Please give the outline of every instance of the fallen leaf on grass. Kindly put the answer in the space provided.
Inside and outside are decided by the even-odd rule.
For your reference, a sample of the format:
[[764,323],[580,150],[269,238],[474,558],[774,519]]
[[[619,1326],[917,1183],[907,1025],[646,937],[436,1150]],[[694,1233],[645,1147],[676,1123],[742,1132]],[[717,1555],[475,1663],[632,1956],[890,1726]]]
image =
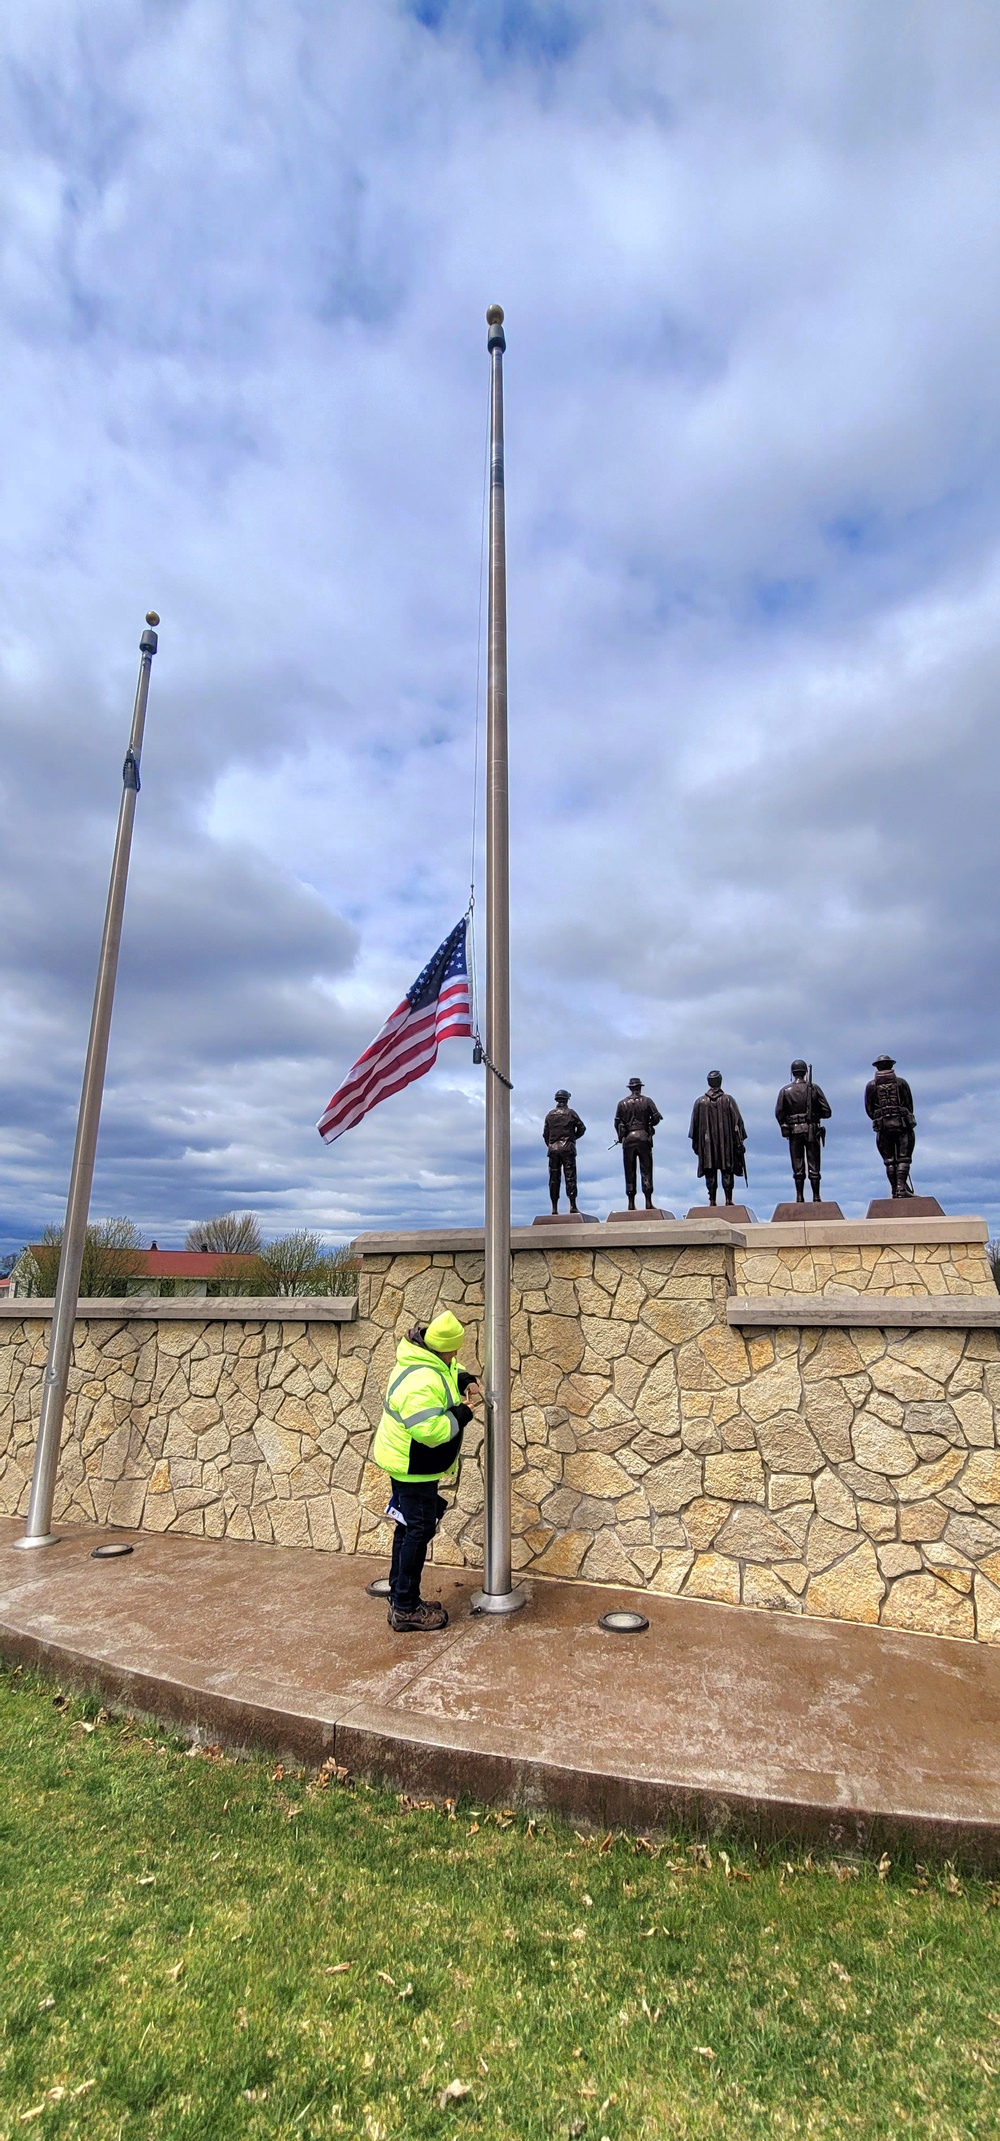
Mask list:
[[438,2109],[446,2110],[450,2102],[460,2101],[471,2093],[471,2084],[455,2078],[440,2093],[438,2099]]
[[888,1854],[883,1852],[878,1863],[877,1870],[878,1879],[880,1883],[885,1882],[891,1867],[891,1860]]
[[738,1868],[734,1868],[727,1852],[720,1849],[717,1855],[724,1868],[726,1880],[749,1882],[751,1877],[748,1873]]
[[572,1929],[569,1937],[575,1941],[581,1941],[586,1939],[586,1929],[583,1927],[576,1927]]
[[835,1976],[845,1983],[851,1983],[851,1978],[849,1972],[838,1962],[834,1960],[830,1962],[828,1968],[830,1974]]
[[403,2000],[413,1996],[413,1986],[412,1982],[408,1982],[404,1988],[397,1992],[397,2000]]
[[351,1967],[351,1962],[343,1962],[330,1966],[324,1966],[324,1974],[342,1974],[348,1971]]
[[716,2056],[714,2049],[707,2046],[697,2046],[693,2048],[698,2056],[708,2060],[714,2060]]
[[383,1970],[376,1971],[376,1976],[383,1982],[394,1988],[396,1982],[392,1976],[387,1972]]
[[54,1996],[49,1995],[39,2002],[39,2011],[42,2012],[50,2009],[55,2006],[55,2001]]
[[179,1962],[167,1970],[166,1974],[169,1980],[176,1982],[184,1972],[185,1966],[185,1960],[182,1958]]

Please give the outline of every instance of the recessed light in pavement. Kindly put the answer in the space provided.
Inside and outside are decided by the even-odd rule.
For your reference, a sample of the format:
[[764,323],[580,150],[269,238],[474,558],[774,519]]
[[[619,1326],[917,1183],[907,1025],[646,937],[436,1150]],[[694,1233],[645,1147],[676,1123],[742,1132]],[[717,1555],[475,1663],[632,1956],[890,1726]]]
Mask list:
[[375,1598],[386,1598],[390,1596],[390,1583],[388,1578],[380,1578],[374,1580],[366,1586],[366,1594]]
[[92,1549],[91,1558],[100,1559],[116,1559],[132,1554],[134,1549],[131,1544],[123,1542],[109,1542]]
[[606,1632],[617,1633],[637,1633],[646,1630],[649,1625],[648,1619],[639,1611],[619,1610],[610,1610],[599,1617],[598,1626]]

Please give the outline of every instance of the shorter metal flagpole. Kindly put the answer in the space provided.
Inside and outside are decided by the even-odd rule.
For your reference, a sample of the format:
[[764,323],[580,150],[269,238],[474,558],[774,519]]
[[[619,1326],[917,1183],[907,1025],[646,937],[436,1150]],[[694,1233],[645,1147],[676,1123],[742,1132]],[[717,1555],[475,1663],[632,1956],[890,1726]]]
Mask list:
[[24,1550],[57,1543],[51,1528],[52,1511],[100,1119],[124,909],[135,807],[140,785],[139,770],[152,657],[157,652],[157,613],[150,611],[140,641],[140,663],[129,744],[123,767],[123,785],[81,1098],[43,1386],[32,1483],[25,1536],[15,1543]]

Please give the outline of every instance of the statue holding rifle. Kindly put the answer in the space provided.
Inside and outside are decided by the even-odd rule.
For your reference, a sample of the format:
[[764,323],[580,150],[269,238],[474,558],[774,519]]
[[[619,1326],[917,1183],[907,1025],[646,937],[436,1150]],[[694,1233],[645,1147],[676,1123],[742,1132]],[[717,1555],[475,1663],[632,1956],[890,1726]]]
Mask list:
[[653,1142],[656,1128],[662,1120],[661,1114],[649,1096],[643,1092],[643,1083],[637,1076],[629,1079],[629,1093],[618,1103],[614,1123],[616,1141],[622,1148],[628,1211],[636,1210],[637,1172],[641,1185],[646,1210],[655,1211],[653,1195]]
[[820,1188],[822,1148],[825,1141],[825,1122],[831,1118],[832,1110],[821,1088],[813,1082],[811,1067],[801,1058],[791,1064],[791,1082],[781,1089],[776,1100],[775,1115],[783,1136],[788,1142],[797,1203],[804,1202],[804,1187],[807,1170],[813,1202],[821,1202]]

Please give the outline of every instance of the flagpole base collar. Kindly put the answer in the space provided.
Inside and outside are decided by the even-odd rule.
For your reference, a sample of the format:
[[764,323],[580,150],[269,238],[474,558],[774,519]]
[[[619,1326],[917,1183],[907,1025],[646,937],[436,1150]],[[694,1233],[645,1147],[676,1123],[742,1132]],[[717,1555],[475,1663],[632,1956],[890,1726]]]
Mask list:
[[52,1546],[59,1543],[59,1535],[51,1532],[43,1535],[31,1536],[24,1536],[11,1543],[15,1549],[25,1551]]
[[475,1615],[485,1615],[508,1616],[519,1610],[527,1603],[528,1593],[523,1587],[516,1587],[505,1593],[491,1593],[481,1590],[474,1593],[470,1602],[470,1614]]

